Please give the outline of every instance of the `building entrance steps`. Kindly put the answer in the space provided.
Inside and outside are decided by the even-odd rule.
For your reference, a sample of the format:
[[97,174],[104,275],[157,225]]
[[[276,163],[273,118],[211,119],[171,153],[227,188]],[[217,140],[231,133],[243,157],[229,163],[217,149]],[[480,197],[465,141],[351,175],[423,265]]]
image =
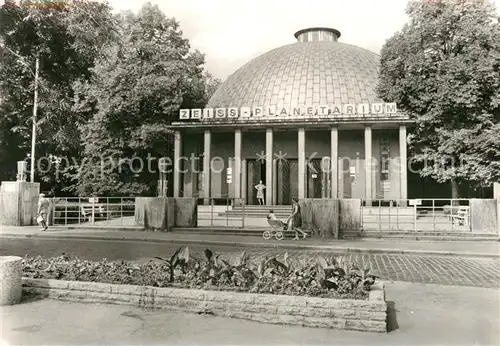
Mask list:
[[236,205],[232,208],[219,213],[219,216],[230,216],[250,218],[266,218],[270,210],[273,210],[277,218],[282,219],[286,219],[291,213],[292,209],[292,205],[243,205]]

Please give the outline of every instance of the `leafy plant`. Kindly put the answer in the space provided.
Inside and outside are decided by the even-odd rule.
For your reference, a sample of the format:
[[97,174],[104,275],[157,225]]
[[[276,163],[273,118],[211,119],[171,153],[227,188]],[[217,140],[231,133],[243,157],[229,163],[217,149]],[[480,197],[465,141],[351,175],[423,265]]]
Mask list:
[[155,257],[158,261],[150,261],[145,264],[123,261],[109,262],[104,259],[100,262],[84,261],[64,255],[47,259],[40,257],[26,257],[23,262],[24,275],[33,278],[57,279],[139,285],[159,287],[178,287],[217,290],[242,291],[257,293],[316,296],[338,298],[366,299],[371,286],[375,281],[375,277],[368,268],[363,268],[355,263],[350,263],[343,257],[319,257],[308,261],[301,258],[292,258],[286,252],[282,258],[272,257],[253,261],[245,251],[232,262],[206,248],[201,259],[191,255],[188,247],[181,247],[169,258]]

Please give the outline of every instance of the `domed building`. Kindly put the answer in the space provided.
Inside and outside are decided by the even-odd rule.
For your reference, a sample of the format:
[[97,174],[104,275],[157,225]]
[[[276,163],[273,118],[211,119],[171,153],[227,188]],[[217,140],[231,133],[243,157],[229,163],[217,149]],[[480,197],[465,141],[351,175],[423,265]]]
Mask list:
[[[399,159],[406,161],[406,126],[411,120],[398,112],[396,105],[377,98],[376,87],[378,80],[379,56],[365,49],[339,42],[340,31],[328,28],[308,28],[295,33],[296,43],[274,49],[250,61],[231,75],[214,94],[205,109],[180,110],[179,119],[173,125],[175,129],[175,162],[179,163],[174,173],[174,196],[197,197],[207,200],[214,198],[242,198],[246,204],[258,204],[256,184],[265,184],[265,204],[270,205],[289,205],[293,198],[350,198],[395,200],[407,198],[407,165],[399,165]],[[371,166],[365,158],[372,158]]]

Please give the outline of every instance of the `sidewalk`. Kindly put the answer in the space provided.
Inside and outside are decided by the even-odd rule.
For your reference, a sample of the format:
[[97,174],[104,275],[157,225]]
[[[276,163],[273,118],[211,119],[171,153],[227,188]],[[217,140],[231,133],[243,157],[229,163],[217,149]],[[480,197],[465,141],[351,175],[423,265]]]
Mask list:
[[73,345],[77,344],[98,345],[238,345],[451,345],[498,345],[499,335],[498,290],[481,288],[415,284],[395,282],[387,284],[386,299],[388,303],[388,321],[389,333],[375,333],[282,326],[221,317],[191,314],[173,311],[153,311],[125,305],[91,304],[71,303],[47,299],[11,306],[4,306],[0,311],[0,330],[4,331],[0,338],[12,345]]
[[161,243],[175,243],[187,245],[192,244],[265,248],[326,251],[332,251],[340,253],[360,252],[365,253],[403,254],[453,256],[484,257],[491,257],[500,258],[500,242],[460,241],[416,241],[387,239],[359,240],[334,240],[315,238],[302,241],[295,241],[287,239],[281,241],[273,240],[266,241],[259,237],[244,235],[202,234],[194,234],[170,232],[169,233],[141,231],[111,231],[104,229],[97,229],[49,230],[42,233],[38,227],[16,227],[0,226],[0,237],[23,237],[71,239],[84,239],[110,241],[141,241]]

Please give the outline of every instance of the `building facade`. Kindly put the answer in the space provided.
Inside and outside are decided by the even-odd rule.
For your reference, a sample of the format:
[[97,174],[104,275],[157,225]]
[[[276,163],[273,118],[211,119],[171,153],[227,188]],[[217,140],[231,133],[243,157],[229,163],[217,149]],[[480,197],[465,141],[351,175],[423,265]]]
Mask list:
[[328,28],[311,28],[298,31],[295,35],[297,42],[270,51],[254,59],[232,74],[213,95],[205,109],[181,110],[177,121],[173,125],[175,132],[174,157],[174,196],[197,197],[207,201],[213,198],[240,198],[247,204],[257,204],[255,185],[261,181],[265,186],[265,201],[267,205],[289,205],[293,198],[360,198],[368,201],[376,199],[398,200],[407,198],[407,142],[406,127],[411,121],[398,111],[395,104],[385,103],[376,96],[376,87],[378,80],[379,56],[362,48],[338,42],[340,31]]

